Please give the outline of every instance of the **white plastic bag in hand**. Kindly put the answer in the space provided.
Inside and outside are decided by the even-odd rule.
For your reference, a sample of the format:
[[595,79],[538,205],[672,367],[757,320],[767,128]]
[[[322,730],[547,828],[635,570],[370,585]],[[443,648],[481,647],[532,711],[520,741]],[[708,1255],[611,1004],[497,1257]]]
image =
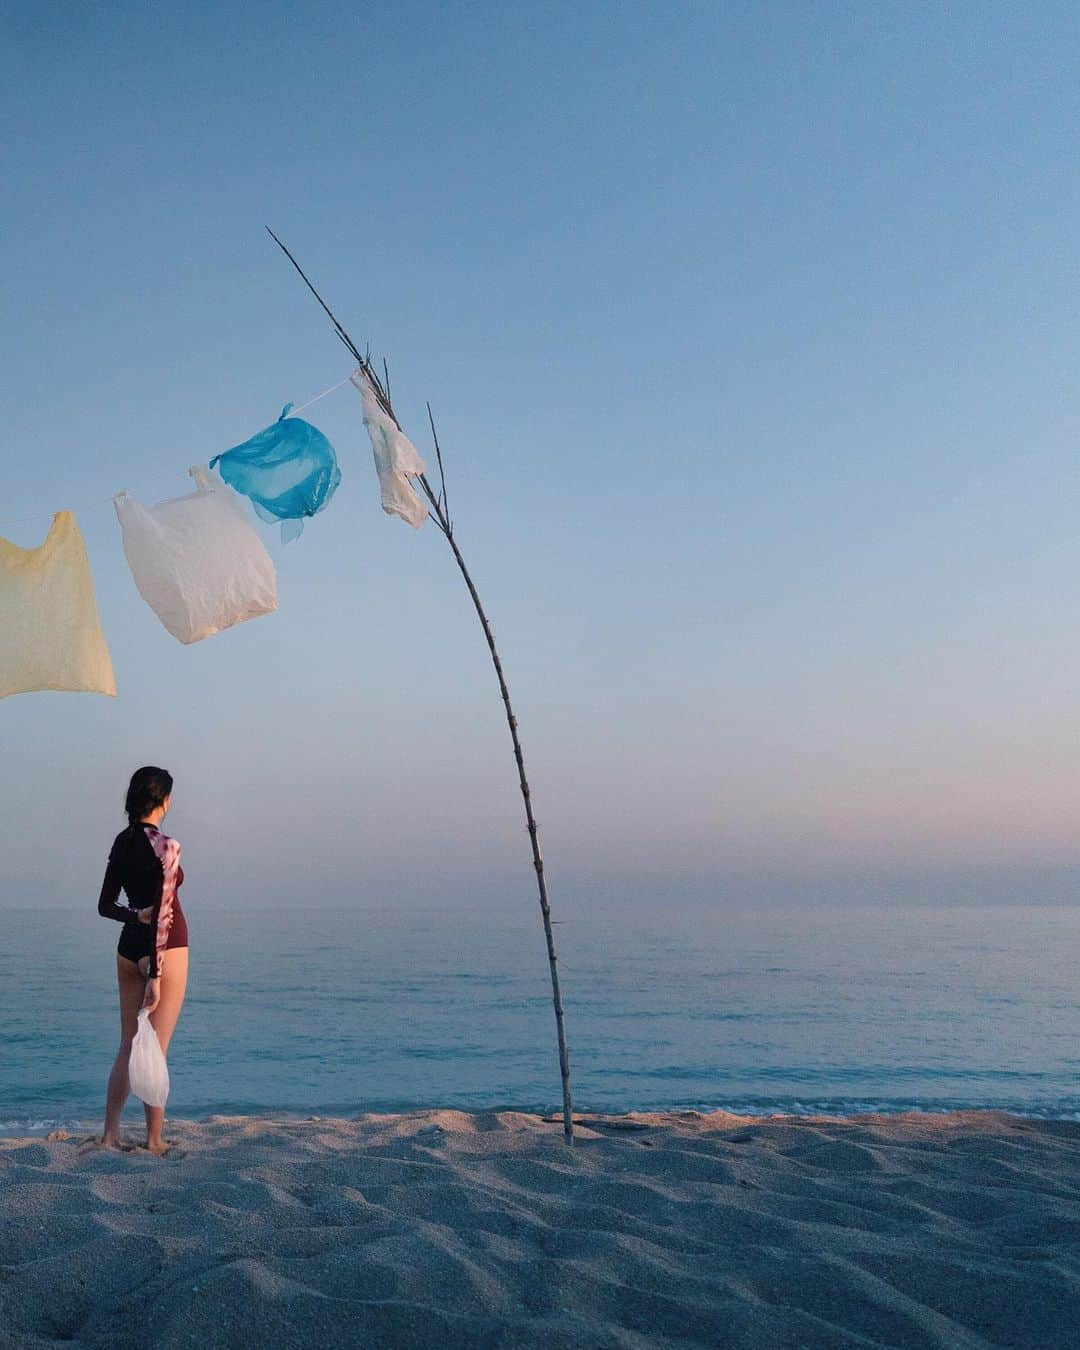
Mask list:
[[164,1108],[169,1092],[169,1078],[166,1060],[159,1043],[156,1032],[149,1020],[149,1012],[144,1008],[138,1013],[138,1028],[131,1047],[129,1062],[129,1079],[131,1090],[148,1105]]

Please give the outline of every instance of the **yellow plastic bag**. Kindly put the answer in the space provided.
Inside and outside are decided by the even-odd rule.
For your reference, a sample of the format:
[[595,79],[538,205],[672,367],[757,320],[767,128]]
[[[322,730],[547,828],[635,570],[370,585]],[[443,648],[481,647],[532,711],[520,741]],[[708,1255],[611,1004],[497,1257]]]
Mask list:
[[39,690],[92,692],[115,696],[116,691],[111,660],[100,623],[84,541],[72,512],[56,512],[46,541],[38,548],[24,549],[0,537],[0,697]]

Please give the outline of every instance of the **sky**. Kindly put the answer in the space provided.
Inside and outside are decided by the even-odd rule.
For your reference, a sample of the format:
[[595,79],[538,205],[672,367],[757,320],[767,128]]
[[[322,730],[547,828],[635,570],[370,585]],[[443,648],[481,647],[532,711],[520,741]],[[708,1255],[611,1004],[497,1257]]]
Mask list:
[[479,627],[443,538],[382,515],[357,395],[346,386],[306,413],[335,443],[344,477],[331,506],[288,548],[262,530],[278,567],[280,611],[188,648],[171,639],[135,591],[109,498],[122,488],[151,503],[187,491],[187,471],[349,374],[350,360],[263,227],[288,242],[359,345],[388,360],[397,413],[423,452],[427,400],[437,416],[459,542],[492,618],[516,703],[556,912],[797,897],[1080,900],[1076,446],[1080,415],[1078,11],[1071,4],[434,4],[67,5],[13,0],[1,13],[4,470],[0,533],[27,547],[44,540],[53,510],[74,509],[85,536],[120,696],[31,693],[0,702],[0,904],[92,904],[132,769],[162,763],[177,779],[168,828],[184,842],[189,891],[215,904],[312,904],[360,898],[479,908],[535,904],[529,852],[502,707]]

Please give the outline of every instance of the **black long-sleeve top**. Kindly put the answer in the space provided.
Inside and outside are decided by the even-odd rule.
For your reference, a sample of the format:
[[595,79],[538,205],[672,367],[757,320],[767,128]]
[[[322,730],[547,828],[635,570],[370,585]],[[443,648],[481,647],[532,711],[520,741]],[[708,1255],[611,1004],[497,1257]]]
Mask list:
[[[153,936],[149,948],[149,978],[159,975],[162,955],[169,945],[186,945],[186,922],[180,909],[177,891],[183,880],[183,870],[179,863],[181,845],[147,822],[135,822],[116,837],[111,850],[98,902],[98,915],[127,924],[138,924],[137,911],[144,908],[153,908],[149,929]],[[169,941],[175,918],[183,928],[184,942]],[[117,903],[122,889],[128,900],[127,906]]]

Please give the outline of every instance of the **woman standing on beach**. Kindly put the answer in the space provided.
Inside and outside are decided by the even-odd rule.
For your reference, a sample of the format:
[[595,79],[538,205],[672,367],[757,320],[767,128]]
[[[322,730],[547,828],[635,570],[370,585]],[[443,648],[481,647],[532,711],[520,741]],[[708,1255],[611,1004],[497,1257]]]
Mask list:
[[[184,1000],[188,968],[188,930],[177,892],[183,880],[179,842],[166,836],[159,828],[170,804],[173,781],[167,770],[149,766],[137,770],[131,780],[124,805],[130,822],[113,843],[98,904],[98,914],[123,923],[116,956],[121,1022],[121,1042],[108,1082],[103,1147],[120,1148],[117,1134],[121,1113],[129,1092],[128,1061],[141,1007],[146,1007],[163,1053],[167,1051]],[[145,1105],[148,1150],[159,1155],[168,1151],[162,1135],[165,1108]],[[127,898],[127,906],[117,903],[122,889]]]

